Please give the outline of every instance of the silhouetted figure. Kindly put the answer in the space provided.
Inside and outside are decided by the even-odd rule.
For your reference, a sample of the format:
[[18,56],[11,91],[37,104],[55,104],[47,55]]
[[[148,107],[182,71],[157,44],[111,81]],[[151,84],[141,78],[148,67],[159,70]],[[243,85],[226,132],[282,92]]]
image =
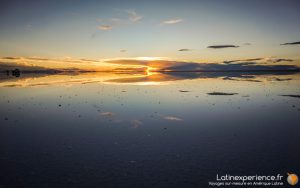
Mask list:
[[8,77],[9,75],[9,70],[6,70],[6,73]]
[[18,69],[14,69],[16,70],[12,70],[12,75],[16,77],[20,77],[20,70]]

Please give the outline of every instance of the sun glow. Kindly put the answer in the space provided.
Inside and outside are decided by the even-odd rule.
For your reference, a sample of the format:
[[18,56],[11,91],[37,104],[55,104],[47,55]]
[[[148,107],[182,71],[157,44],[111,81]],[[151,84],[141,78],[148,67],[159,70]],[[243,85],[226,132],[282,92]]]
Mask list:
[[148,61],[163,60],[167,60],[170,58],[166,57],[117,57],[115,58],[107,58],[99,60],[99,61],[103,62],[107,61],[122,60],[143,60]]
[[148,67],[150,66],[148,66],[145,72],[146,72],[147,76],[150,76],[156,74],[158,73],[154,70],[158,70],[158,68]]

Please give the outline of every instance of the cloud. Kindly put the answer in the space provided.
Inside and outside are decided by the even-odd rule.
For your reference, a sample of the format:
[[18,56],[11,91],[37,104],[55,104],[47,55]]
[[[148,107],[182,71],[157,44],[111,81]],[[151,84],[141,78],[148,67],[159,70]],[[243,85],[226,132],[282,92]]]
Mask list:
[[133,126],[133,128],[137,128],[141,126],[143,123],[142,121],[135,119],[131,121],[131,123]]
[[97,27],[99,30],[103,30],[108,31],[106,30],[111,30],[113,27],[109,25],[102,25]]
[[252,62],[256,61],[255,62],[259,61],[260,63],[265,64],[268,62],[271,63],[286,62],[291,62],[295,61],[293,59],[279,58],[252,58],[248,59],[241,59],[235,60],[223,61],[224,64],[229,64],[239,62]]
[[213,45],[211,46],[206,47],[209,48],[216,49],[227,48],[237,48],[241,46],[231,45]]
[[124,68],[116,68],[112,70],[115,72],[120,73],[133,72],[137,73],[138,72],[145,73],[147,71],[147,67],[126,67]]
[[235,60],[223,61],[224,64],[228,64],[238,62],[246,62],[259,61],[264,59],[266,58],[251,58],[249,59],[241,59]]
[[143,17],[139,15],[133,10],[126,10],[127,14],[128,12],[129,17],[129,21],[133,22],[137,22],[141,20],[142,18]]
[[192,49],[179,49],[178,51],[184,52],[187,51],[192,51]]
[[291,97],[300,98],[300,95],[290,94],[292,95],[279,95],[282,96]]
[[182,121],[184,120],[178,117],[172,116],[165,116],[163,117],[165,120],[176,121]]
[[114,60],[107,60],[104,62],[113,64],[126,65],[140,65],[145,66],[149,65],[149,62],[144,60],[127,59],[126,59],[118,59]]
[[[185,62],[176,61],[160,60],[136,60],[134,59],[130,60],[126,59],[124,60],[121,59],[117,60],[109,60],[104,62],[109,63],[123,65],[130,65],[150,67],[154,68],[158,71],[167,72],[173,72],[171,71],[179,72],[190,71],[209,72],[218,71],[216,72],[225,71],[278,71],[295,70],[300,71],[299,67],[292,65],[268,65],[259,63],[255,61],[243,62],[240,60],[236,60],[236,63],[231,64],[229,63],[207,63]],[[256,58],[254,59],[247,59],[250,60],[259,60],[262,58]]]
[[233,93],[219,92],[211,92],[206,94],[211,95],[221,95],[225,96],[232,95],[236,95],[239,93]]
[[274,63],[281,62],[291,62],[295,60],[290,59],[286,59],[282,58],[284,59],[274,59],[273,61]]
[[244,59],[243,61],[257,61],[265,59],[263,58],[252,58],[248,59]]
[[2,57],[2,59],[14,60],[21,59],[20,57]]
[[285,65],[285,62],[293,62],[293,59],[277,58],[253,58],[233,60],[213,63],[205,63],[178,61],[174,61],[156,58],[155,60],[150,58],[144,59],[136,58],[132,59],[128,58],[120,59],[102,59],[98,60],[88,59],[59,58],[50,59],[38,57],[4,57],[0,59],[0,71],[12,70],[13,69],[18,68],[22,71],[37,71],[41,70],[46,71],[69,72],[98,71],[133,72],[141,72],[145,73],[150,67],[152,72],[158,71],[159,72],[210,72],[217,71],[215,72],[245,71],[300,71],[299,67],[290,63]]
[[0,72],[3,72],[9,70],[20,69],[22,71],[50,71],[54,71],[56,70],[44,67],[38,66],[23,62],[4,62],[0,61]]
[[179,23],[183,21],[183,19],[175,19],[171,20],[166,20],[161,23],[161,24],[165,25],[168,24],[166,25],[171,24],[175,24]]
[[111,22],[118,23],[122,21],[120,18],[110,18],[110,20]]
[[294,42],[279,44],[282,45],[299,45],[300,43],[300,41],[296,42]]
[[[133,10],[121,10],[122,13],[126,12],[125,13],[129,16],[125,18],[116,18],[116,17],[104,19],[98,19],[96,20],[104,25],[102,25],[96,27],[100,30],[107,31],[114,29],[112,28],[118,28],[122,26],[129,25],[130,23],[134,23],[139,22],[142,18],[143,17],[139,15]],[[97,33],[93,33],[91,36],[91,38],[95,38],[97,35]]]
[[35,57],[29,57],[26,59],[33,60],[42,61],[46,61],[51,60],[49,58],[45,58]]
[[76,72],[85,71],[112,70],[112,69],[111,65],[104,64],[102,60],[92,59],[84,59],[64,58],[66,57],[58,58],[46,58],[38,57],[32,56],[34,57],[0,57],[0,70],[5,64],[7,65],[11,65],[10,67],[18,68],[22,70],[23,71],[37,70],[38,67],[38,70],[45,69],[49,70],[49,69],[58,71],[72,71]]
[[97,60],[87,59],[79,59],[79,61],[86,62],[97,62]]
[[107,116],[108,117],[116,115],[112,112],[101,112],[103,113],[99,113],[103,116]]
[[127,50],[123,49],[121,49],[120,52],[125,53],[123,52],[127,52]]

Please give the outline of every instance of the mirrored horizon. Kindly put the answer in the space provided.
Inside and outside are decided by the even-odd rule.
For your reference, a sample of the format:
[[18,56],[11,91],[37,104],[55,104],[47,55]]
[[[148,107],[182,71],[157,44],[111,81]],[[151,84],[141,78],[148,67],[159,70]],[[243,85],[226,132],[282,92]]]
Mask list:
[[186,80],[193,80],[197,81],[210,80],[217,80],[218,82],[235,81],[240,81],[245,83],[250,82],[260,82],[265,83],[298,81],[300,77],[299,71],[255,71],[245,72],[241,71],[217,72],[173,72],[169,71],[163,72],[128,72],[75,72],[49,73],[42,72],[40,73],[21,73],[18,75],[10,75],[3,73],[0,74],[0,87],[31,87],[55,85],[61,85],[86,84],[94,83],[105,84],[142,85],[167,85]]

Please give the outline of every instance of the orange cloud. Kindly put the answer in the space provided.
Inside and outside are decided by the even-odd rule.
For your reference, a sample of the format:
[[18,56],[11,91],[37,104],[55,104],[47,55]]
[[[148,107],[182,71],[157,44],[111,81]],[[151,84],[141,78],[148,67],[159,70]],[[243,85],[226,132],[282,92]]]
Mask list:
[[166,20],[161,23],[165,25],[166,23],[167,25],[170,24],[175,24],[179,23],[183,21],[183,19],[174,19],[170,20]]
[[113,28],[113,27],[109,25],[103,25],[96,27],[100,30],[107,30],[105,31],[110,30]]

